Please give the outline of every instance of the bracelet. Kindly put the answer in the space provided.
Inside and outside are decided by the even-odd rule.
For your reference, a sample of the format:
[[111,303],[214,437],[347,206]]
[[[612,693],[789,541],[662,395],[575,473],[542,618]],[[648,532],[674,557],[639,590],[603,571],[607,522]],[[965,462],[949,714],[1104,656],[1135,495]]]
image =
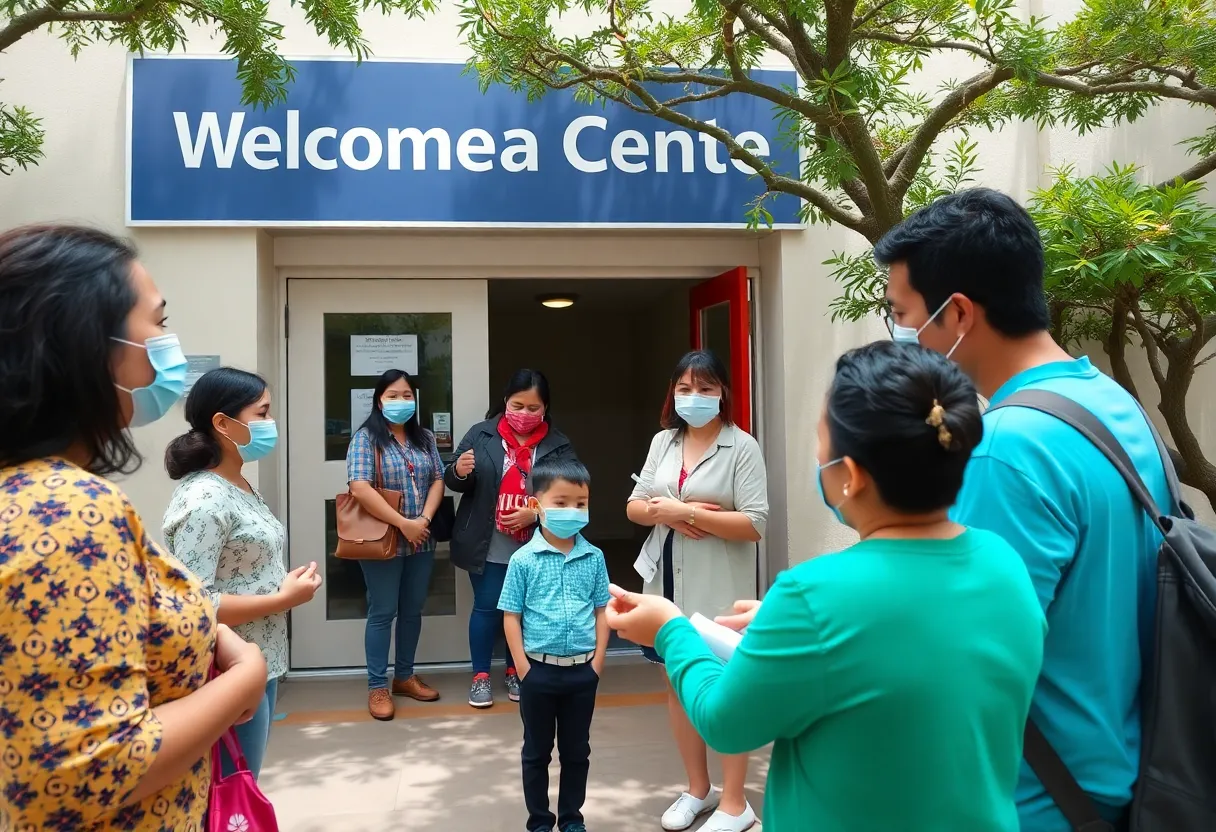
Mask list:
[[424,522],[428,527],[431,523],[431,519],[424,514],[423,514],[418,517],[418,519]]
[[688,521],[688,525],[695,526],[696,518],[696,510],[694,506],[690,510],[690,516]]

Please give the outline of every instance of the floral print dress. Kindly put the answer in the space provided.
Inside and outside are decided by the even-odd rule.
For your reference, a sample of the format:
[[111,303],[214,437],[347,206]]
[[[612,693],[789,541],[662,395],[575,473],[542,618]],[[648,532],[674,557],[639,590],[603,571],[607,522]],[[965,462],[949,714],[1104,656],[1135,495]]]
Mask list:
[[[177,487],[164,517],[163,538],[168,549],[199,578],[217,610],[221,595],[270,595],[277,592],[287,575],[285,563],[286,530],[257,493],[244,491],[222,476],[207,470],[185,476]],[[233,627],[235,632],[262,649],[271,680],[283,675],[289,670],[287,613],[279,613]]]
[[199,832],[206,809],[210,775],[209,758],[198,759],[178,780],[136,804],[128,799],[159,754],[163,730],[152,709],[190,694],[205,684],[216,641],[214,611],[200,585],[184,567],[153,545],[129,500],[114,484],[61,460],[42,460],[0,469],[0,739],[0,830]]

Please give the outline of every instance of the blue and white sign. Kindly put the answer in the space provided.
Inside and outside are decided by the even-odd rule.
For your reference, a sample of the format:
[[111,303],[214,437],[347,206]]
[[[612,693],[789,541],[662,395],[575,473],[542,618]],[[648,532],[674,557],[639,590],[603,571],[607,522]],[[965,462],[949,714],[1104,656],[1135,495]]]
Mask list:
[[[742,227],[749,203],[764,189],[761,180],[713,139],[619,105],[591,106],[574,101],[571,92],[553,92],[536,102],[497,84],[484,94],[462,64],[385,61],[293,60],[297,73],[285,104],[267,110],[243,106],[234,63],[227,59],[133,58],[129,80],[128,221],[130,225],[381,226],[505,226]],[[784,174],[798,175],[798,152],[780,141],[774,106],[751,96],[731,95],[684,106],[687,115],[718,124]],[[797,226],[798,199],[784,195],[767,203],[778,226]],[[757,81],[793,87],[794,72],[756,71]]]

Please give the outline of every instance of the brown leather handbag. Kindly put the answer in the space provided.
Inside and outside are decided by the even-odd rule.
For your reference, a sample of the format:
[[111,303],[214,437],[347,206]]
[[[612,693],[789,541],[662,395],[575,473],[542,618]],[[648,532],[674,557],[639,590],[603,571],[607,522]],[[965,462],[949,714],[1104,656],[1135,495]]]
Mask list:
[[[364,508],[348,488],[348,492],[336,495],[336,521],[338,541],[335,556],[342,559],[359,560],[389,560],[397,556],[400,532],[396,527],[376,518]],[[381,449],[377,447],[375,451],[375,480],[373,487],[393,510],[400,512],[404,494],[401,492],[382,488]]]

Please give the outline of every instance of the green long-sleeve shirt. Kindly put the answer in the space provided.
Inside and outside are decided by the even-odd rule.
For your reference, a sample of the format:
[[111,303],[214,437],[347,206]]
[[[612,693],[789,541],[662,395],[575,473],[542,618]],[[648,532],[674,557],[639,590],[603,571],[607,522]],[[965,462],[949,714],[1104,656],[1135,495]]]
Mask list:
[[718,661],[685,618],[675,619],[660,630],[656,645],[689,718],[709,746],[722,753],[744,753],[774,742],[765,800],[765,832],[1016,832],[1019,824],[1013,796],[1021,760],[1023,728],[1042,660],[1046,621],[1022,560],[1002,539],[988,532],[969,530],[953,540],[867,540],[841,553],[817,557],[780,574],[729,663]]

